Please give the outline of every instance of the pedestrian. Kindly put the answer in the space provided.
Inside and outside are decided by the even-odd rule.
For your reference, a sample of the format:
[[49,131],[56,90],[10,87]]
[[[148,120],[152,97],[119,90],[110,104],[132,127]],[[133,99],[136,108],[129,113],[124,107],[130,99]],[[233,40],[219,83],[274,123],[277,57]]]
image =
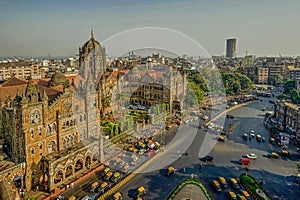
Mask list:
[[202,167],[201,163],[199,166],[199,170],[201,171]]

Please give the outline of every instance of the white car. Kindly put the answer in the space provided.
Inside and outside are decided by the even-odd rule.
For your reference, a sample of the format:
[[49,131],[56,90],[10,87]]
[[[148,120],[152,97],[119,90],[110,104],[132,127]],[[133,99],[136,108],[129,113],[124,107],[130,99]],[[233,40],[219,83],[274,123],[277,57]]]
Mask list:
[[250,132],[250,136],[253,137],[255,137],[254,131],[252,129]]
[[256,154],[252,153],[248,153],[250,154],[247,154],[247,158],[252,159],[256,159],[257,158]]
[[202,118],[203,120],[207,120],[208,118],[208,116],[203,116]]

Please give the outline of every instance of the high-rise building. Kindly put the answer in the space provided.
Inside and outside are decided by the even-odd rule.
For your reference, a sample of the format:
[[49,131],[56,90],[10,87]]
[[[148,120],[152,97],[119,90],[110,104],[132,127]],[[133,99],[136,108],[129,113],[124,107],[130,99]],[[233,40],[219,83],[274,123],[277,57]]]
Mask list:
[[236,57],[236,38],[230,38],[232,39],[227,39],[226,48],[226,57],[231,58]]

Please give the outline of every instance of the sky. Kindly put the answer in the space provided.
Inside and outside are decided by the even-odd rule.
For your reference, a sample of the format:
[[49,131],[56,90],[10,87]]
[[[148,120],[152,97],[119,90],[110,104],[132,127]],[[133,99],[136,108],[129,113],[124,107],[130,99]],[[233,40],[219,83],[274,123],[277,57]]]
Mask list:
[[[278,56],[279,52],[283,56],[300,56],[300,28],[299,24],[300,14],[300,1],[296,0],[238,0],[171,0],[167,1],[157,0],[64,0],[41,0],[37,1],[29,0],[0,0],[0,56],[48,56],[49,52],[53,56],[73,56],[78,53],[78,48],[84,44],[90,37],[90,32],[92,27],[98,42],[106,41],[114,35],[132,29],[147,27],[158,27],[174,30],[185,35],[199,44],[211,55],[224,55],[226,38],[237,37],[237,56],[243,56],[247,53],[259,56]],[[116,54],[113,50],[106,46],[108,56]],[[178,43],[177,48],[181,46],[180,42],[166,38],[171,43]],[[119,45],[127,45],[121,41]],[[148,40],[154,39],[148,35]]]

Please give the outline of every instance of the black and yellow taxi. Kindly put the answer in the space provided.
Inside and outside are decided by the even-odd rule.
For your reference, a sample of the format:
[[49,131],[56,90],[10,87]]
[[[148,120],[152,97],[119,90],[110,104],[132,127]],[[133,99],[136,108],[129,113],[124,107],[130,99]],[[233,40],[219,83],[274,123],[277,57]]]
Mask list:
[[280,153],[280,155],[286,157],[290,157],[291,156],[288,150],[281,150]]
[[216,180],[212,180],[211,183],[212,188],[217,192],[221,192],[222,190],[222,189],[219,182]]
[[217,139],[218,141],[223,142],[225,141],[225,137],[220,135],[217,137]]
[[98,189],[98,192],[103,193],[107,192],[106,191],[109,187],[108,181],[107,183],[106,181],[102,183]]
[[233,189],[237,190],[240,189],[240,186],[236,178],[231,178],[229,179],[230,185],[231,185]]
[[135,198],[137,199],[142,197],[146,195],[146,193],[147,193],[145,188],[142,186],[138,188],[137,189],[137,190],[134,195]]
[[117,193],[113,194],[113,200],[122,200],[123,198],[123,196],[121,192],[115,192]]
[[280,158],[279,154],[275,152],[271,152],[270,155],[269,153],[267,157],[269,158],[276,159],[280,159]]
[[118,182],[121,178],[121,174],[119,172],[115,172],[111,178],[111,181],[114,183]]
[[96,190],[100,185],[101,184],[97,181],[96,181],[92,183],[90,187],[90,190],[92,193],[96,191]]
[[233,200],[237,200],[237,196],[235,192],[231,191],[227,192],[226,191],[226,195],[227,199]]
[[174,167],[170,166],[170,168],[169,166],[165,174],[166,176],[170,176],[176,173],[176,169]]
[[222,188],[224,188],[224,189],[228,187],[226,180],[224,177],[218,177],[218,180]]

